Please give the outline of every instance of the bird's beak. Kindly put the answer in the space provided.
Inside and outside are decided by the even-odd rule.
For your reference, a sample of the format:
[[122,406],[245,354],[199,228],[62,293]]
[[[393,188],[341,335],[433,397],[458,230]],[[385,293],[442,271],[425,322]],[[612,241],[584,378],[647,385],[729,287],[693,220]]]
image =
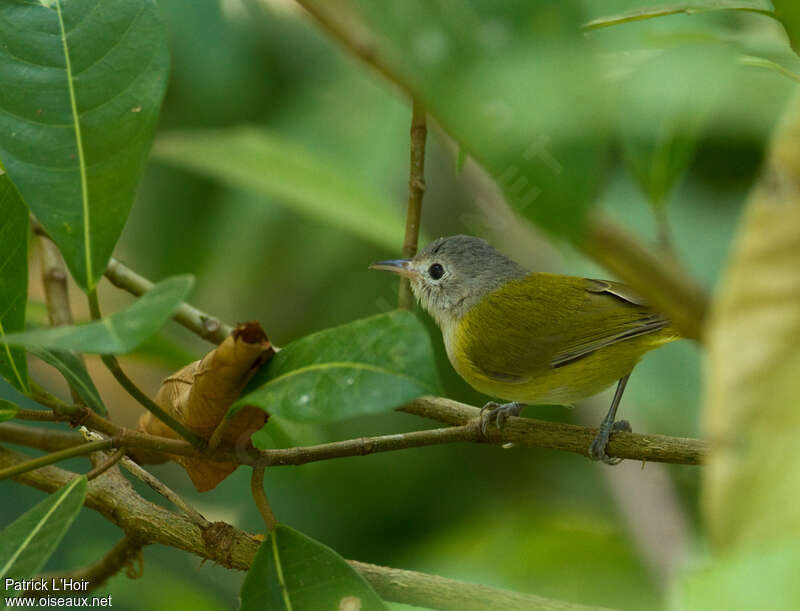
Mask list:
[[397,259],[395,260],[387,260],[374,263],[369,266],[369,269],[387,271],[407,277],[412,277],[416,275],[416,271],[410,267],[411,259]]

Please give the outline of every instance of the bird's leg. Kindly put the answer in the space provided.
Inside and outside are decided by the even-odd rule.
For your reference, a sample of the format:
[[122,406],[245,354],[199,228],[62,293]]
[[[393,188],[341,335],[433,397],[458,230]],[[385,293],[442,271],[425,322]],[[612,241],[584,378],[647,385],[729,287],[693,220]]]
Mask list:
[[605,450],[612,432],[622,431],[631,432],[631,426],[627,420],[621,420],[615,423],[615,418],[618,406],[630,375],[630,373],[619,380],[611,405],[606,415],[601,423],[598,433],[590,445],[589,450],[589,456],[594,460],[600,460],[605,463],[611,465],[615,465],[621,462],[622,458],[612,458],[607,455]]
[[[517,402],[513,402],[502,404],[492,401],[488,401],[483,407],[480,412],[481,430],[485,437],[488,424],[494,419],[497,428],[502,429],[506,419],[510,416],[518,417],[525,404]],[[485,410],[489,410],[485,417],[484,415]]]

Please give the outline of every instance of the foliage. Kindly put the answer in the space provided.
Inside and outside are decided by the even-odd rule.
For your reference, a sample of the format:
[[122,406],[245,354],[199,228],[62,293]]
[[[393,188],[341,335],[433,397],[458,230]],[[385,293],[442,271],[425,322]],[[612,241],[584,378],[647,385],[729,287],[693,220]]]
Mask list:
[[[654,6],[635,1],[542,3],[473,1],[457,8],[438,0],[301,0],[305,13],[277,0],[160,0],[22,0],[0,4],[0,377],[0,421],[13,420],[42,395],[29,377],[57,393],[51,374],[60,373],[80,403],[122,422],[138,418],[83,354],[135,355],[137,374],[163,377],[202,348],[166,326],[198,279],[193,302],[229,321],[258,317],[281,350],[255,374],[227,416],[254,405],[271,416],[253,442],[258,446],[322,444],[420,426],[392,409],[424,394],[443,394],[479,405],[484,401],[454,375],[431,323],[417,312],[391,311],[397,294],[366,265],[402,247],[410,95],[430,114],[423,234],[480,233],[533,268],[597,276],[604,274],[576,256],[597,218],[613,217],[666,263],[680,261],[714,293],[707,334],[708,366],[702,381],[697,347],[674,346],[648,358],[633,376],[623,409],[636,429],[690,436],[698,426],[718,443],[703,473],[674,468],[655,494],[619,488],[610,499],[594,465],[567,457],[485,447],[450,446],[267,472],[267,492],[283,524],[268,533],[245,579],[156,549],[148,559],[142,586],[108,585],[131,608],[155,582],[195,593],[195,603],[228,608],[239,591],[242,608],[388,608],[372,588],[340,555],[415,568],[591,605],[653,609],[668,590],[678,606],[691,609],[751,608],[769,599],[772,608],[796,608],[800,599],[792,572],[798,561],[798,329],[798,105],[786,103],[798,78],[798,11],[792,2],[698,0]],[[20,515],[35,499],[25,488],[0,510],[0,578],[28,579],[44,567],[71,568],[95,561],[112,541],[99,518],[80,513],[88,485],[80,476]],[[44,316],[36,275],[39,255],[30,240],[30,213],[58,246],[74,283],[88,295],[94,320],[57,328],[26,327],[25,310]],[[98,284],[115,248],[160,282],[127,306]],[[258,519],[240,469],[200,502],[252,530]],[[658,509],[657,522],[685,521],[686,526],[654,552],[630,508],[674,496],[697,511]],[[559,245],[548,260],[528,221]],[[578,413],[531,408],[537,417],[576,420]],[[688,558],[691,543],[709,544],[708,558]],[[769,147],[767,173],[756,178],[763,149]],[[184,480],[164,469],[170,485],[184,492]],[[116,313],[99,317],[99,297]],[[21,489],[3,480],[4,499]],[[742,225],[735,228],[742,203],[750,192]],[[638,476],[655,482],[651,465]]]

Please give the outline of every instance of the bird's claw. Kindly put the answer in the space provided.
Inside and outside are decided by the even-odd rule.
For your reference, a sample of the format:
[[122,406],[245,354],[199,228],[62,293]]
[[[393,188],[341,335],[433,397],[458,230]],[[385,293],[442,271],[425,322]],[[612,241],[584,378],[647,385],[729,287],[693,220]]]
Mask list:
[[[524,405],[518,402],[513,402],[502,404],[493,401],[489,401],[483,407],[479,413],[481,433],[486,436],[489,423],[493,420],[498,430],[502,429],[508,417],[513,416],[518,417]],[[487,414],[485,410],[489,410]]]
[[606,464],[611,466],[619,464],[624,459],[617,457],[610,457],[606,454],[605,450],[609,441],[611,433],[616,432],[632,432],[632,428],[628,420],[620,420],[614,422],[610,427],[606,426],[601,426],[600,430],[590,445],[588,453],[593,460],[601,461]]

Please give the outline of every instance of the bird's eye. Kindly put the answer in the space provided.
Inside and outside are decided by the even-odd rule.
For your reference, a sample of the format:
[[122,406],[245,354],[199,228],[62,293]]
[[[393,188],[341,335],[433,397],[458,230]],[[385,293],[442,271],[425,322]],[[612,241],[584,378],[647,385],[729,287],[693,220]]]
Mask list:
[[428,271],[429,275],[432,279],[437,280],[441,278],[444,274],[444,269],[442,265],[438,263],[435,263],[430,266]]

